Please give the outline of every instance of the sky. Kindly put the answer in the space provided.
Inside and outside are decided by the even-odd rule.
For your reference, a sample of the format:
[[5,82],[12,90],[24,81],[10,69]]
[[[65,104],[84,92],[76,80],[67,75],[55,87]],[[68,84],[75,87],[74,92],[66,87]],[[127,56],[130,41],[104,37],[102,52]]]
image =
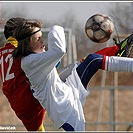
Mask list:
[[[112,7],[111,6],[112,2],[87,2],[79,1],[71,2],[66,1],[60,2],[61,1],[51,2],[46,1],[48,2],[43,1],[39,2],[38,1],[34,2],[24,1],[26,2],[7,2],[3,1],[1,4],[1,8],[3,9],[5,8],[9,8],[10,6],[10,10],[15,10],[15,8],[19,8],[20,7],[25,8],[28,12],[27,11],[27,16],[33,18],[42,19],[44,18],[48,20],[49,21],[55,21],[60,18],[67,12],[72,12],[75,16],[75,18],[82,24],[80,25],[84,25],[88,18],[92,15],[96,13],[101,13],[106,14],[108,13],[108,9]],[[23,8],[22,10],[24,10]]]
[[[54,21],[57,22],[57,20],[64,19],[63,16],[67,14],[64,13],[70,13],[74,14],[75,18],[81,26],[83,29],[84,27],[86,22],[89,17],[97,13],[110,15],[109,14],[109,11],[112,7],[113,9],[114,4],[124,2],[124,4],[129,3],[129,1],[22,1],[18,2],[14,1],[1,1],[0,4],[0,9],[6,9],[10,11],[6,13],[9,13],[19,8],[25,13],[28,18],[33,18],[38,19],[49,22],[51,21],[53,23]],[[67,19],[66,20],[67,22]]]

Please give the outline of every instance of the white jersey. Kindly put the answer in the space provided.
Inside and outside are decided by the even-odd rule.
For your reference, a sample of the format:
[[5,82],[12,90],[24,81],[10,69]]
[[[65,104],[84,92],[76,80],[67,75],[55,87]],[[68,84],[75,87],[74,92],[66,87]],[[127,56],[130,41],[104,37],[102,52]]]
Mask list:
[[[84,115],[82,107],[82,105],[86,97],[89,93],[83,86],[78,75],[76,70],[76,66],[73,68],[72,73],[66,80],[64,83],[60,78],[55,67],[58,61],[62,59],[66,51],[65,36],[63,27],[59,26],[53,26],[51,30],[48,35],[48,51],[42,53],[36,54],[31,54],[28,56],[23,58],[21,62],[21,66],[22,68],[25,72],[31,84],[31,88],[34,92],[33,94],[35,98],[39,100],[40,104],[47,110],[48,115],[53,122],[55,123],[58,128],[62,126],[70,117],[72,113],[76,114],[76,118],[80,123],[80,121],[84,123]],[[74,126],[75,130],[83,130],[79,126],[76,122]]]

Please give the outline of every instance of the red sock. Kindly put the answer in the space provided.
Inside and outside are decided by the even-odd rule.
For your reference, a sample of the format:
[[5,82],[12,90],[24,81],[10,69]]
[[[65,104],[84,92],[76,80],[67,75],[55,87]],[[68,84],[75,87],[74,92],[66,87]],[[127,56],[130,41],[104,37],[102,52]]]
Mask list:
[[[117,45],[114,46],[108,47],[107,47],[96,52],[94,53],[108,56],[115,56],[119,49]],[[86,57],[85,57],[81,59],[80,62],[83,62],[84,61]]]
[[99,54],[110,56],[115,56],[119,49],[117,45],[109,47],[107,47],[96,52],[94,53]]

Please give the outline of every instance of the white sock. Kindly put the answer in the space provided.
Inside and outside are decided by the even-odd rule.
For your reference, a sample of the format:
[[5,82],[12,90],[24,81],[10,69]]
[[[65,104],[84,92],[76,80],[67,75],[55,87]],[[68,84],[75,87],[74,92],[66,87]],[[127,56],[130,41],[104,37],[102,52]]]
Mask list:
[[111,57],[106,56],[105,66],[105,70],[109,71],[120,72],[120,71],[123,72],[133,72],[133,58],[121,57],[113,56],[109,56]]

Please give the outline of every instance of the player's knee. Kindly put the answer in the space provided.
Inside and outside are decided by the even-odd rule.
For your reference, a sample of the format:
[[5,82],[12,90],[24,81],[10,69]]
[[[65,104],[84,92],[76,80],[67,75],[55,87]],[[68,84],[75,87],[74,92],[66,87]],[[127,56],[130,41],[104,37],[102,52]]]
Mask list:
[[89,54],[87,58],[90,58],[88,59],[92,60],[103,57],[103,55],[97,54]]
[[97,54],[89,54],[87,58],[87,61],[94,65],[97,65],[98,69],[101,69],[102,67],[102,65],[103,55]]

